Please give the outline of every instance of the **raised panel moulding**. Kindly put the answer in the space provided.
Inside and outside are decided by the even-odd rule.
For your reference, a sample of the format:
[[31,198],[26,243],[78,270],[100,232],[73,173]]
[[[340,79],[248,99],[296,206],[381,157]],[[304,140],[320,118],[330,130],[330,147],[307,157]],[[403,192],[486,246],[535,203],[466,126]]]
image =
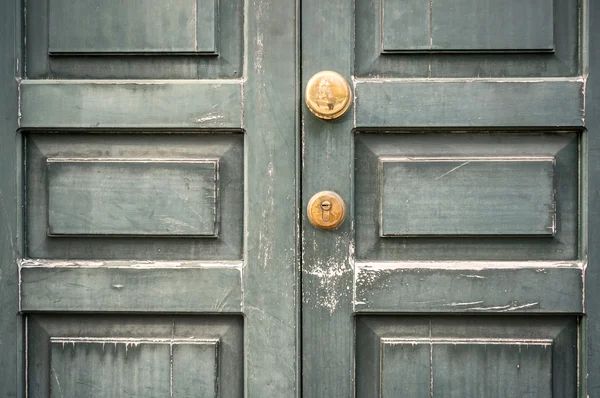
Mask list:
[[[433,383],[434,389],[448,396],[523,396],[529,394],[536,396],[552,396],[553,339],[496,339],[475,338],[471,339],[435,338],[381,338],[381,384],[384,396],[415,396],[428,394]],[[415,369],[421,370],[416,374]]]
[[394,158],[380,157],[379,162],[380,206],[380,237],[413,236],[492,236],[496,235],[515,236],[553,236],[555,232],[554,167],[554,157],[496,158]]
[[219,224],[219,163],[218,159],[178,160],[51,158],[46,160],[48,184],[48,236],[104,235],[127,236],[188,236],[217,237]]
[[102,0],[49,0],[49,54],[99,54],[144,53],[196,53],[217,54],[218,11],[217,0],[182,0],[170,3],[167,8],[164,0]]
[[[52,392],[60,392],[61,396],[79,397],[96,396],[100,392],[105,396],[121,396],[125,392],[134,396],[146,396],[149,390],[156,396],[189,396],[216,397],[218,390],[218,357],[219,339],[114,338],[50,337],[51,357],[50,365],[51,369],[50,388]],[[194,395],[188,390],[194,387]],[[135,383],[130,382],[135,379]]]
[[382,0],[382,52],[418,52],[422,51],[453,52],[549,52],[554,50],[554,39],[553,0],[506,0],[502,1],[492,0],[435,0],[431,2],[419,0]]

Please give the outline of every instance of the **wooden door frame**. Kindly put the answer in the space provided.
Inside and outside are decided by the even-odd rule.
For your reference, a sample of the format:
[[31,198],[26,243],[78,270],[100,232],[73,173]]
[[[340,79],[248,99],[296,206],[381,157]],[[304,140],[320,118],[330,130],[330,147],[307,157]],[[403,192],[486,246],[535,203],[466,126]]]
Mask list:
[[20,371],[23,367],[23,319],[19,314],[19,283],[17,262],[22,252],[22,236],[17,217],[18,191],[17,187],[18,169],[20,158],[20,135],[18,131],[18,81],[23,75],[21,60],[21,33],[22,29],[21,0],[13,0],[0,3],[0,133],[2,137],[0,148],[0,353],[0,387],[1,393],[8,397],[21,397],[25,395],[24,372]]
[[584,161],[582,169],[582,226],[581,234],[584,251],[581,255],[585,265],[584,284],[584,307],[585,315],[583,319],[580,350],[586,354],[581,357],[581,373],[580,377],[582,381],[581,396],[600,397],[600,326],[600,268],[600,197],[598,193],[600,189],[600,2],[592,0],[584,0],[582,16],[583,25],[582,53],[583,75],[586,82],[585,87],[585,128],[582,141],[582,154]]

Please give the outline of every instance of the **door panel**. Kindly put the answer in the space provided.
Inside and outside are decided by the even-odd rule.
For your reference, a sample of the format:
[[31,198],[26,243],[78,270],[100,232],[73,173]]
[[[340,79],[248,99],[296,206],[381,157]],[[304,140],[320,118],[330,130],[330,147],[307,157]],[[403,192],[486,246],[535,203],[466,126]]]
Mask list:
[[[2,311],[10,324],[0,330],[0,346],[18,347],[17,355],[1,356],[2,368],[19,369],[19,375],[0,375],[1,396],[192,396],[196,397],[293,396],[298,393],[298,350],[297,177],[297,62],[296,3],[286,0],[275,7],[241,1],[216,2],[211,0],[106,2],[55,0],[2,2],[0,16],[7,10],[24,26],[6,25],[22,36],[2,35],[3,60],[10,59],[13,69],[1,67],[2,88],[11,93],[10,80],[19,84],[2,113],[0,147],[11,151],[3,160],[0,191]],[[4,282],[17,287],[4,290]]]
[[[489,132],[468,133],[408,133],[390,134],[362,133],[356,134],[355,146],[356,258],[362,261],[427,260],[576,260],[578,253],[578,135],[573,133]],[[417,173],[413,166],[402,174],[387,177],[380,163],[393,159],[407,159],[433,169]],[[534,174],[523,162],[529,159],[547,159],[546,174]],[[472,161],[496,161],[494,166],[469,170]],[[443,163],[448,159],[467,159],[458,163]],[[385,234],[385,228],[395,228],[392,234]],[[511,160],[503,166],[501,159]]]
[[239,397],[243,395],[243,322],[241,317],[205,316],[146,317],[130,316],[126,318],[115,316],[69,316],[37,315],[28,319],[30,360],[29,365],[29,397],[40,397],[121,396],[125,395],[151,397],[175,396],[180,397]]
[[547,397],[575,397],[577,392],[577,318],[563,317],[512,316],[509,323],[503,317],[443,316],[422,317],[392,316],[360,316],[356,320],[358,362],[356,372],[357,396],[412,397],[495,397],[524,396]]
[[26,56],[28,79],[72,79],[235,79],[243,77],[244,10],[243,1],[186,0],[165,2],[157,0],[139,0],[132,2],[107,1],[100,4],[93,1],[76,2],[65,0],[28,0],[26,17],[27,37]]
[[523,2],[516,0],[512,1],[440,0],[433,2],[413,0],[355,1],[357,12],[345,17],[355,20],[356,43],[354,76],[365,78],[416,78],[437,77],[441,78],[494,77],[498,78],[519,77],[579,76],[579,33],[580,10],[578,1],[561,1],[539,0]]
[[340,72],[353,86],[354,104],[349,113],[332,122],[318,119],[303,107],[303,200],[305,205],[314,193],[325,190],[335,191],[347,202],[347,220],[335,231],[318,230],[307,222],[303,223],[303,384],[306,397],[434,396],[541,396],[572,397],[578,393],[580,315],[585,312],[583,297],[584,243],[581,239],[581,142],[585,120],[584,79],[581,75],[577,2],[470,2],[355,1],[353,5],[331,4],[308,0],[303,3],[303,83],[320,69]]

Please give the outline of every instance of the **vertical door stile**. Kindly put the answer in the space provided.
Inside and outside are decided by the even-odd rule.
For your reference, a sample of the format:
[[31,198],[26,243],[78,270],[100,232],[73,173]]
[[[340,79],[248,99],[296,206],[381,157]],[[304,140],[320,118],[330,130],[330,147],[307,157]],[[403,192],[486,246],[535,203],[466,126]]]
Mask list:
[[18,104],[18,83],[23,65],[20,55],[20,1],[2,1],[0,5],[0,370],[0,393],[7,397],[23,397],[24,376],[22,359],[22,318],[18,316],[19,306],[19,282],[17,261],[20,255],[20,236],[17,221],[17,201],[20,196],[17,190],[17,173],[20,147],[19,143],[20,135],[17,130],[19,113]]
[[580,345],[581,352],[585,353],[581,361],[582,369],[580,393],[581,397],[592,397],[600,395],[600,330],[600,290],[596,288],[600,283],[600,221],[600,198],[597,194],[600,187],[600,114],[600,1],[589,0],[584,2],[582,18],[586,27],[583,52],[583,75],[586,80],[585,89],[585,122],[584,141],[586,150],[582,154],[586,159],[583,177],[586,181],[583,200],[584,202],[583,223],[587,228],[587,237],[583,237],[588,251],[583,253],[583,257],[586,261],[584,308],[585,314],[583,328],[581,335],[585,344]]
[[246,51],[243,105],[246,149],[245,154],[246,173],[245,204],[245,246],[247,251],[243,273],[243,302],[245,317],[245,373],[246,397],[294,397],[300,394],[297,384],[299,360],[297,348],[299,330],[297,325],[299,301],[296,212],[297,183],[296,162],[298,152],[297,93],[297,69],[296,0],[246,0]]
[[[302,319],[303,396],[312,398],[327,397],[354,397],[354,361],[353,350],[354,338],[352,312],[353,286],[353,192],[352,183],[354,150],[353,145],[353,124],[352,109],[338,119],[331,121],[317,119],[303,104],[302,109],[303,158],[302,169],[302,211],[304,215],[311,196],[320,191],[335,191],[348,204],[345,222],[336,229],[328,231],[315,228],[303,217]],[[323,2],[319,0],[304,0],[302,6],[302,88],[306,87],[309,78],[316,73],[325,70],[337,71],[350,83],[352,75],[354,5],[352,1]]]

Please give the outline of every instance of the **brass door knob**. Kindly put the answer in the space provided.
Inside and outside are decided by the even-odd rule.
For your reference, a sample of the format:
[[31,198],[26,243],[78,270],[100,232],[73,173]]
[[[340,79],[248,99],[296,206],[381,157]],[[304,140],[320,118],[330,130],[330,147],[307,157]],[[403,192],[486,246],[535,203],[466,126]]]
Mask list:
[[337,228],[343,221],[345,217],[346,209],[344,201],[337,193],[330,191],[322,191],[312,196],[308,203],[307,210],[308,217],[311,223],[316,227],[322,229],[329,230]]
[[308,108],[313,114],[322,119],[335,119],[343,115],[349,108],[352,102],[352,94],[350,86],[344,77],[338,73],[331,71],[321,71],[311,77],[307,84],[305,94],[305,101]]

